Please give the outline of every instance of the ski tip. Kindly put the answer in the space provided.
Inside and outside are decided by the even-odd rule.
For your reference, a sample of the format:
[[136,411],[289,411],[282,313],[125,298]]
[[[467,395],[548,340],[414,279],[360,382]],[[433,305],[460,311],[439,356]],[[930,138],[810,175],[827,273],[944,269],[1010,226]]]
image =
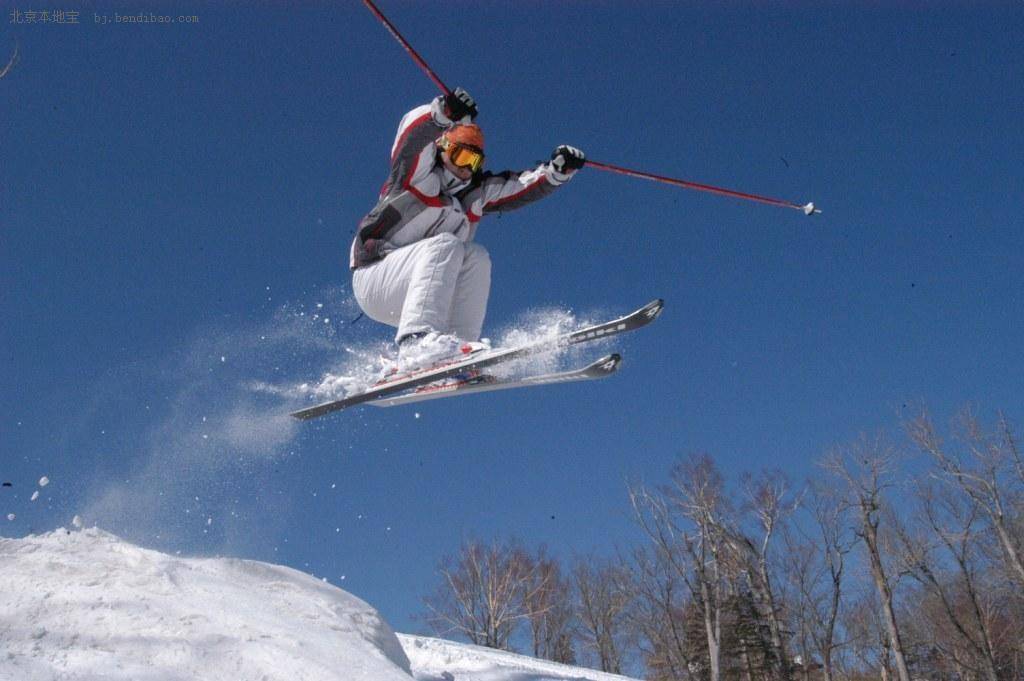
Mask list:
[[614,353],[604,358],[597,363],[599,368],[605,373],[610,374],[618,370],[622,362],[622,356],[618,353]]
[[605,356],[593,362],[577,372],[583,376],[590,379],[598,379],[607,377],[617,372],[621,365],[622,357],[619,353],[614,353]]
[[664,300],[659,298],[652,301],[645,305],[640,311],[643,315],[652,320],[658,316],[662,311],[664,307]]

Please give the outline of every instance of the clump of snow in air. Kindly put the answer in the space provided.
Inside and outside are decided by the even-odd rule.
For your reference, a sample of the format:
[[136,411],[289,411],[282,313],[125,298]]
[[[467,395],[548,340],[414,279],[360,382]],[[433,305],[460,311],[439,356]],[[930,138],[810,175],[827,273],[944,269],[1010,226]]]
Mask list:
[[[559,336],[595,322],[588,318],[582,318],[570,311],[557,308],[544,308],[526,311],[509,325],[501,329],[497,335],[496,347],[517,347],[534,343],[552,342]],[[576,362],[576,349],[569,347],[552,352],[543,352],[515,361],[501,364],[487,372],[503,377],[539,374],[557,371],[566,368],[566,364]],[[593,359],[595,343],[586,343],[588,347],[588,361]],[[596,319],[606,319],[599,314]]]
[[295,374],[278,376],[273,379],[253,379],[246,385],[253,394],[272,396],[289,402],[288,412],[309,403],[339,398],[369,388],[381,377],[383,361],[394,360],[395,352],[391,340],[392,330],[372,322],[366,322],[354,327],[352,322],[332,321],[335,317],[326,313],[330,310],[343,319],[355,320],[362,315],[352,296],[338,290],[329,291],[330,303],[318,301],[309,305],[301,304],[287,306],[278,313],[278,323],[296,328],[292,340],[297,341],[306,364],[300,380]]
[[317,384],[302,386],[306,393],[317,399],[328,399],[337,398],[364,390],[373,385],[382,375],[385,363],[395,360],[386,345],[378,344],[369,348],[347,347],[343,349],[347,360],[339,367],[325,374]]
[[[249,387],[253,392],[275,396],[296,403],[309,404],[342,398],[369,389],[386,374],[386,368],[396,362],[396,352],[390,336],[392,330],[370,322],[365,327],[377,340],[366,340],[362,335],[346,331],[344,339],[334,348],[334,362],[314,380],[299,383],[252,381]],[[495,348],[510,348],[532,343],[554,340],[558,336],[592,322],[563,309],[545,308],[527,311],[504,327],[499,327],[491,345]],[[566,361],[575,361],[577,354],[573,349],[561,349],[556,352],[543,352],[514,362],[504,363],[487,371],[503,377],[560,370]],[[301,316],[315,321],[321,318],[319,313],[302,311]],[[317,303],[315,308],[320,311],[323,304]]]
[[46,476],[42,476],[38,482],[39,487],[44,487],[48,485],[50,481],[48,477]]
[[0,621],[15,623],[5,631],[0,676],[5,681],[34,681],[41,679],[132,681],[139,679],[206,681],[325,681],[338,679],[500,681],[624,681],[624,677],[534,659],[516,654],[419,636],[397,635],[370,605],[323,580],[289,568],[260,562],[225,558],[185,558],[140,548],[100,529],[63,530],[18,539],[0,539],[0,564],[4,565],[5,588],[0,590]]
[[34,491],[30,498],[30,501],[34,502],[38,499],[40,494],[38,490]]
[[254,392],[271,395],[290,400],[304,400],[310,402],[337,399],[367,389],[380,379],[383,374],[383,365],[394,352],[389,350],[387,342],[376,342],[365,346],[351,345],[337,348],[335,360],[329,369],[321,373],[318,380],[308,382],[279,384],[262,381],[250,383],[250,387]]
[[[146,427],[130,435],[125,447],[133,457],[130,477],[111,477],[93,489],[78,511],[88,525],[98,525],[135,539],[158,536],[163,543],[182,536],[197,536],[202,519],[228,517],[238,495],[236,470],[246,472],[294,454],[301,424],[288,414],[300,406],[302,396],[291,389],[304,380],[314,380],[336,363],[349,334],[365,334],[370,327],[339,328],[310,320],[315,301],[273,304],[268,316],[253,321],[225,322],[203,329],[155,366],[141,365],[132,383],[151,383],[162,398],[147,406]],[[335,316],[353,319],[356,313],[351,295],[340,288],[317,292],[317,299]],[[250,532],[238,522],[227,521],[209,526],[209,542],[246,542]],[[209,501],[192,509],[186,494],[195,488],[204,490]],[[112,414],[124,407],[120,393],[112,393],[105,411]]]
[[14,521],[16,518],[16,514],[12,513],[10,513],[6,516],[9,522],[10,521]]

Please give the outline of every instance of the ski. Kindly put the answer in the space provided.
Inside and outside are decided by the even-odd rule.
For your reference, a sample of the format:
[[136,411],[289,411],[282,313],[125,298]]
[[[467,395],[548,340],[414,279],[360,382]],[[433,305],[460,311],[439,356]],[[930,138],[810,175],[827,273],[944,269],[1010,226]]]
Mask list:
[[425,370],[395,377],[385,382],[373,386],[365,391],[293,412],[291,416],[301,420],[308,420],[329,413],[376,400],[412,389],[446,378],[543,352],[550,352],[567,346],[599,339],[640,328],[655,320],[663,310],[664,300],[657,299],[623,317],[562,334],[552,339],[545,339],[510,348],[500,348],[480,351],[461,359]]
[[479,375],[467,380],[439,386],[425,385],[412,392],[392,397],[385,397],[367,403],[372,407],[391,407],[432,400],[478,393],[543,385],[584,381],[605,378],[616,372],[621,363],[621,355],[612,353],[584,367],[572,370],[514,379],[504,379],[485,374]]

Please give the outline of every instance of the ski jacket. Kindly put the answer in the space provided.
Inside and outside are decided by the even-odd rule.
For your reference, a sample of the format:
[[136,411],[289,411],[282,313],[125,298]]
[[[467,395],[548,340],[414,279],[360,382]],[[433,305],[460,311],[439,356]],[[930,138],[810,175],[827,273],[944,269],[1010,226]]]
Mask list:
[[465,243],[473,240],[479,220],[486,214],[515,209],[546,196],[573,175],[556,172],[548,161],[529,171],[479,172],[466,182],[460,182],[445,169],[435,142],[444,132],[456,124],[444,115],[443,96],[414,109],[402,117],[392,149],[390,174],[374,209],[361,220],[351,247],[350,266],[353,270],[378,261],[396,249],[444,232],[452,233]]

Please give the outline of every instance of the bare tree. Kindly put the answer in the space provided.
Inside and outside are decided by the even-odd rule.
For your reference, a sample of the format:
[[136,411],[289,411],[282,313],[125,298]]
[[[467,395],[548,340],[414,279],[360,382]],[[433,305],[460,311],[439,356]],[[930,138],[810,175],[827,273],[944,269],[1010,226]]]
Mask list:
[[793,529],[786,529],[782,535],[784,547],[783,572],[786,581],[784,585],[788,592],[788,610],[794,637],[793,644],[794,660],[803,681],[810,681],[810,662],[816,651],[815,631],[819,624],[819,615],[823,598],[820,585],[824,571],[817,546],[805,536]]
[[721,664],[722,618],[725,592],[727,553],[729,545],[723,516],[729,512],[722,476],[709,456],[688,457],[673,468],[670,485],[655,494],[643,488],[632,488],[630,494],[635,516],[661,557],[687,586],[703,619],[708,661],[708,681],[722,681]]
[[574,615],[571,584],[569,580],[562,577],[560,564],[555,558],[548,556],[543,546],[534,560],[534,569],[531,576],[532,584],[522,593],[525,600],[524,607],[530,626],[534,656],[567,664],[575,664],[575,657],[571,641],[571,626]]
[[619,565],[603,563],[592,558],[580,558],[575,561],[572,574],[578,600],[577,607],[580,635],[584,645],[595,653],[598,659],[601,671],[621,674],[625,657],[626,614],[630,603],[630,593],[627,585],[628,579]]
[[757,477],[743,475],[742,484],[746,497],[746,509],[753,515],[758,534],[754,540],[739,531],[726,532],[753,598],[753,602],[760,620],[767,624],[769,653],[767,662],[770,678],[785,681],[791,678],[791,668],[783,630],[780,604],[770,569],[772,542],[798,503],[789,493],[789,483],[785,476],[778,472],[764,472]]
[[695,643],[691,634],[692,624],[697,618],[694,605],[686,585],[660,551],[641,548],[634,550],[631,563],[633,607],[628,611],[629,624],[643,656],[647,670],[647,678],[653,681],[674,681],[692,678],[692,670],[699,669],[701,657],[699,641]]
[[[997,666],[983,592],[988,590],[978,582],[981,577],[976,560],[981,553],[978,544],[978,527],[982,511],[976,501],[969,497],[945,495],[925,481],[917,486],[920,516],[915,527],[902,526],[898,534],[905,570],[938,606],[939,616],[949,624],[950,637],[933,637],[934,646],[953,660],[963,676],[965,671],[991,681],[998,680]],[[945,564],[951,564],[952,570],[944,569]]]
[[807,678],[810,665],[810,653],[812,649],[821,659],[823,681],[833,681],[836,672],[835,653],[844,643],[837,640],[837,631],[844,594],[847,557],[856,542],[843,519],[843,512],[833,491],[820,484],[812,484],[806,502],[811,518],[810,529],[806,532],[797,527],[792,527],[784,533],[786,572],[793,592],[794,614],[802,650],[801,668]]
[[856,598],[851,598],[848,607],[842,611],[843,628],[848,637],[849,648],[856,663],[850,665],[846,672],[846,678],[879,678],[883,681],[892,681],[892,665],[891,642],[879,606],[877,593],[873,587],[857,594]]
[[912,440],[931,456],[936,466],[938,479],[969,497],[986,515],[996,536],[1010,577],[1016,581],[1019,588],[1024,589],[1024,461],[1008,422],[1004,416],[1000,414],[995,434],[985,433],[979,421],[970,410],[965,410],[960,417],[960,427],[955,439],[960,445],[959,451],[951,451],[938,435],[926,412],[906,425]]
[[495,543],[488,545],[472,540],[464,543],[456,556],[445,556],[439,570],[443,580],[434,596],[426,601],[430,611],[429,620],[440,634],[455,632],[463,634],[474,644],[500,649],[509,649],[510,640],[517,626],[533,614],[526,605],[534,600],[533,591],[540,588],[534,574],[537,567],[516,542]]
[[865,549],[882,610],[884,628],[887,635],[887,650],[891,655],[899,681],[911,681],[900,631],[895,612],[892,586],[883,561],[879,528],[881,523],[885,489],[890,486],[895,460],[895,451],[880,440],[871,441],[864,439],[844,450],[838,450],[828,457],[824,465],[844,482],[847,495],[845,503],[856,515],[859,536]]

